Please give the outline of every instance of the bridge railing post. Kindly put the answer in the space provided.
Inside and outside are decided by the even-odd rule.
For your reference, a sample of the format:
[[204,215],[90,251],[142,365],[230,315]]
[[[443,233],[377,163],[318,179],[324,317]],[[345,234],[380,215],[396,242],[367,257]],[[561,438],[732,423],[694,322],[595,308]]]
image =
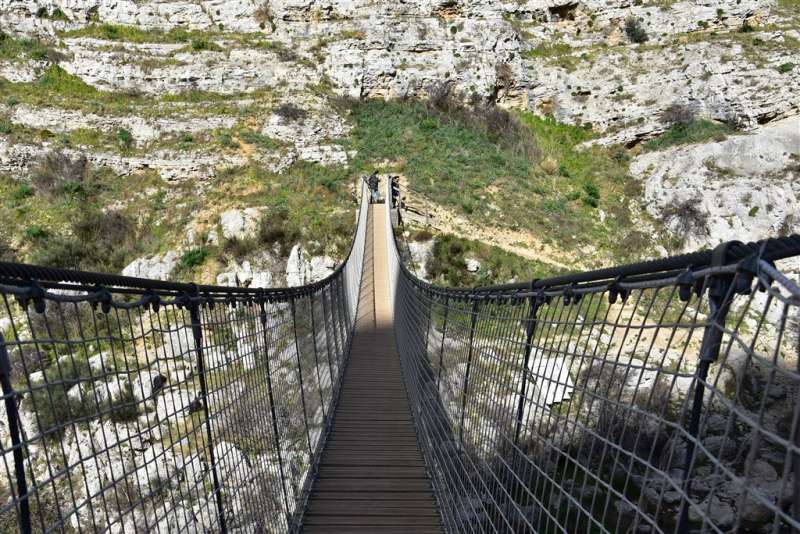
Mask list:
[[467,365],[463,382],[462,397],[462,406],[459,430],[459,441],[463,442],[463,435],[467,398],[469,392],[468,388],[474,350],[474,339],[478,315],[479,301],[476,296],[473,295],[471,314],[468,354]]
[[213,486],[216,497],[216,503],[218,511],[218,518],[221,532],[226,533],[227,529],[222,492],[214,450],[213,435],[210,416],[208,386],[204,358],[202,328],[200,312],[200,303],[202,299],[198,295],[196,289],[191,294],[183,296],[189,308],[191,325],[197,361],[197,367],[201,390],[202,408],[204,413],[206,433],[208,444],[209,460],[211,465]]
[[0,332],[0,385],[2,389],[13,453],[15,476],[17,488],[16,495],[18,522],[21,534],[28,534],[32,533],[29,499],[24,463],[23,447],[20,437],[20,426],[17,399],[17,395],[11,383],[11,365],[4,336]]
[[[704,329],[694,381],[694,391],[688,429],[682,477],[683,498],[676,531],[685,534],[690,531],[689,509],[692,484],[692,474],[695,464],[696,441],[699,435],[701,415],[704,407],[705,385],[711,363],[715,362],[719,357],[722,341],[724,325],[733,297],[736,275],[725,274],[721,275],[711,275],[706,278],[700,293],[702,299],[702,291],[707,291],[709,311]],[[728,243],[723,243],[714,250],[712,266],[724,266]],[[684,295],[690,298],[690,292]]]
[[[533,295],[529,297],[529,310],[526,327],[526,334],[523,357],[523,363],[520,370],[521,376],[519,398],[516,414],[516,421],[514,439],[514,445],[518,447],[523,421],[523,417],[527,391],[527,379],[529,371],[530,360],[532,348],[532,340],[536,329],[538,309],[544,301],[544,296],[542,292],[540,295]],[[533,289],[534,281],[531,284],[531,290]]]
[[263,294],[258,297],[260,312],[260,320],[262,327],[262,333],[264,348],[264,357],[268,394],[268,400],[270,409],[272,428],[275,441],[275,449],[278,460],[279,472],[281,480],[281,488],[283,495],[285,506],[287,526],[291,526],[291,514],[289,513],[290,507],[286,486],[287,482],[285,474],[280,439],[280,435],[277,420],[273,390],[271,366],[269,349],[270,345],[270,341],[268,323],[268,316],[266,306],[266,299]]

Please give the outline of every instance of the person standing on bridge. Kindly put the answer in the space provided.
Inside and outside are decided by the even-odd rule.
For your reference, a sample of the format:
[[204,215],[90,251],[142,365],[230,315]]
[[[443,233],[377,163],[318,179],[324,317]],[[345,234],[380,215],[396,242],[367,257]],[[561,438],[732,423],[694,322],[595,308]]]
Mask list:
[[368,180],[368,186],[370,190],[371,198],[371,202],[375,203],[379,202],[379,193],[378,186],[379,182],[377,170],[371,174]]

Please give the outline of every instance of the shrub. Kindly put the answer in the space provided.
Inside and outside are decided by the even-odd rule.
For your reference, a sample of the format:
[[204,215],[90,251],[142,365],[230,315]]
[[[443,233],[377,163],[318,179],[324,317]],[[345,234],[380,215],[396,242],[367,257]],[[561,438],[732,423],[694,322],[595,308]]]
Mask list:
[[307,111],[298,107],[291,103],[284,103],[277,107],[274,111],[275,114],[290,122],[300,121],[306,118],[307,114]]
[[748,20],[745,20],[742,25],[739,29],[738,31],[741,33],[751,33],[757,30],[752,26]]
[[254,14],[254,18],[259,24],[262,29],[265,29],[267,24],[269,24],[273,32],[276,28],[274,18],[269,1],[270,0],[265,0],[256,10]]
[[697,234],[705,232],[707,228],[708,218],[708,214],[696,201],[688,200],[683,202],[673,203],[663,209],[661,215],[663,221],[672,223],[672,229],[676,235]]
[[73,159],[59,151],[52,151],[45,153],[33,170],[31,179],[37,193],[45,197],[52,198],[64,192],[64,185],[71,182],[81,183],[84,179],[88,164],[86,158],[82,155]]
[[0,134],[7,134],[11,133],[12,129],[12,125],[8,122],[4,121],[0,121]]
[[427,106],[430,113],[434,114],[438,122],[422,122],[422,127],[435,130],[440,124],[471,127],[486,133],[492,142],[500,143],[518,155],[536,161],[539,157],[539,150],[534,137],[528,128],[523,125],[509,112],[496,106],[493,102],[481,102],[479,98],[472,98],[470,104],[464,104],[464,96],[452,90],[452,84],[448,81],[432,84],[428,89],[428,97]]
[[120,146],[125,149],[130,149],[134,144],[134,139],[131,132],[123,128],[119,128],[117,131],[117,140]]
[[778,72],[782,74],[787,73],[793,70],[795,66],[794,64],[790,62],[786,62],[778,66],[778,69],[777,67]]
[[239,143],[237,142],[229,132],[225,132],[219,135],[218,140],[221,146],[227,148],[231,148],[235,149],[240,147]]
[[221,47],[212,41],[202,38],[198,38],[191,41],[191,49],[194,51],[220,51],[223,49]]
[[225,241],[222,248],[223,250],[223,254],[237,260],[241,260],[253,252],[257,248],[258,243],[250,239],[242,239],[234,237]]
[[286,255],[290,249],[301,237],[300,233],[297,229],[290,227],[286,224],[289,216],[287,208],[278,208],[261,218],[256,236],[258,241],[262,244],[266,245],[279,244],[282,255]]
[[108,263],[110,267],[118,267],[119,263],[111,260],[116,254],[123,253],[136,242],[136,228],[134,223],[122,210],[111,210],[104,212],[97,210],[83,210],[79,219],[72,224],[73,233],[78,239],[87,244],[87,250],[91,247],[89,258],[93,256],[98,260],[108,257],[109,261],[99,261],[94,263]]
[[641,23],[641,20],[635,17],[630,17],[625,21],[624,30],[629,40],[633,43],[642,43],[647,42],[649,38]]
[[34,240],[43,239],[49,235],[48,231],[43,227],[39,225],[32,225],[25,229],[25,234],[28,239]]
[[24,184],[19,186],[10,193],[9,197],[12,203],[16,204],[25,199],[33,195],[34,191],[30,185]]
[[52,236],[47,239],[41,241],[31,252],[31,262],[39,265],[71,269],[80,269],[86,253],[85,248],[85,244],[76,239],[57,236]]
[[210,252],[207,247],[201,247],[192,249],[184,253],[180,259],[179,266],[184,269],[191,269],[200,265],[203,264],[210,254]]
[[679,124],[685,124],[693,122],[696,117],[696,112],[691,106],[678,103],[674,103],[662,112],[661,117],[662,121],[670,125]]
[[595,208],[598,206],[599,202],[600,194],[598,186],[592,182],[588,182],[583,185],[584,196],[583,197],[583,201],[585,205]]

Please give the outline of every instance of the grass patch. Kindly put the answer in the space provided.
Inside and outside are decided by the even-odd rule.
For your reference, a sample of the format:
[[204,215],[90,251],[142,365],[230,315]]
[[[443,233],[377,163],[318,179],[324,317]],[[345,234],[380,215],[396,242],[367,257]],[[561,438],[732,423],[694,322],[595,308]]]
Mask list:
[[143,29],[136,26],[132,26],[103,23],[104,24],[91,24],[82,28],[68,31],[60,32],[60,36],[66,38],[91,38],[132,43],[189,43],[192,39],[202,35],[202,32],[195,32],[181,28],[173,28],[167,31],[155,29]]
[[733,134],[735,130],[729,126],[724,124],[704,119],[695,119],[689,122],[682,122],[674,124],[672,127],[657,137],[643,144],[644,151],[652,151],[663,150],[670,147],[688,144],[705,142],[711,140],[720,141],[725,139],[729,135]]
[[21,60],[28,59],[40,61],[57,59],[59,55],[54,50],[44,43],[36,39],[24,38],[15,39],[0,30],[0,58],[10,60]]
[[243,256],[251,251],[269,249],[276,247],[285,255],[294,244],[301,243],[312,254],[325,254],[341,259],[348,252],[355,226],[354,205],[350,192],[352,172],[345,167],[326,167],[304,162],[298,162],[281,174],[272,173],[256,165],[226,170],[219,175],[212,191],[207,194],[205,202],[218,204],[221,208],[255,206],[264,207],[264,214],[253,242],[228,244],[228,254]]

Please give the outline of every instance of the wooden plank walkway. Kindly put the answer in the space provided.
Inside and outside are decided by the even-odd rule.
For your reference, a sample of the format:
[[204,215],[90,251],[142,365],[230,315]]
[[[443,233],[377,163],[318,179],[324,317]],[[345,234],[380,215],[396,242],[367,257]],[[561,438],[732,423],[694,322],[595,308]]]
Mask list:
[[368,226],[371,230],[367,240],[355,334],[340,400],[304,521],[303,532],[308,534],[327,533],[345,534],[350,533],[442,533],[440,517],[418,445],[395,343],[392,312],[389,302],[387,247],[383,206],[374,204],[370,209]]

